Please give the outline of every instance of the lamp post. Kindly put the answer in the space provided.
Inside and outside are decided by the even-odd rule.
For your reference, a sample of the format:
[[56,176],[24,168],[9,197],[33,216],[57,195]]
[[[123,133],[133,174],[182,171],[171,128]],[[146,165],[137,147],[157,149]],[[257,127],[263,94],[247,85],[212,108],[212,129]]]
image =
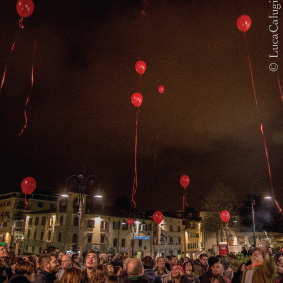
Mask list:
[[251,195],[251,205],[252,213],[253,229],[253,235],[254,243],[254,247],[256,247],[256,242],[255,227],[255,212],[254,210],[255,200],[253,195]]
[[[94,180],[98,180],[98,184],[99,183],[99,179],[97,176],[93,175],[85,176],[86,174],[86,169],[84,166],[82,172],[80,175],[72,175],[67,178],[66,183],[66,187],[70,186],[71,185],[78,190],[79,195],[78,196],[78,205],[79,203],[78,212],[78,218],[77,233],[75,251],[79,251],[79,238],[81,222],[82,210],[84,202],[85,191],[87,186],[93,186],[94,184]],[[95,195],[94,197],[102,198],[102,196],[100,195]],[[64,195],[62,195],[62,197],[66,197],[66,193],[64,191]]]

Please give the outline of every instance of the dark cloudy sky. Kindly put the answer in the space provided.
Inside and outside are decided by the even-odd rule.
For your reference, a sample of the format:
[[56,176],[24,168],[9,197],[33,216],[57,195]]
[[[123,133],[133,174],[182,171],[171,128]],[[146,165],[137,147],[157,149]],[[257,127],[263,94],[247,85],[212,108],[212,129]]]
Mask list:
[[[38,187],[56,191],[69,175],[79,173],[82,166],[86,165],[89,173],[99,176],[102,188],[106,194],[105,201],[109,203],[122,194],[131,195],[134,173],[135,108],[131,103],[131,95],[139,90],[139,77],[134,68],[136,62],[143,59],[148,67],[142,78],[142,94],[145,100],[140,108],[138,131],[138,190],[136,196],[138,207],[164,210],[182,208],[182,189],[179,183],[180,176],[187,173],[191,180],[189,188],[189,203],[197,208],[201,199],[219,182],[229,184],[239,198],[249,192],[262,193],[268,190],[269,178],[259,120],[263,122],[276,195],[282,202],[283,168],[283,107],[277,82],[277,74],[283,83],[282,68],[283,11],[279,9],[279,46],[278,71],[274,73],[268,69],[270,62],[269,55],[272,51],[272,35],[268,28],[271,23],[267,13],[272,10],[268,0],[228,1],[173,0],[169,1],[153,0],[103,0],[99,1],[35,0],[34,14],[24,20],[25,29],[19,30],[15,0],[1,0],[0,19],[0,67],[1,77],[7,62],[7,71],[5,83],[1,93],[0,120],[1,191],[20,190],[21,179],[32,175],[37,181]],[[246,33],[260,111],[258,115],[254,99],[244,34],[236,28],[236,19],[244,13],[252,18],[252,28]],[[29,91],[33,49],[35,38],[37,43],[34,61],[34,86],[28,108],[28,125],[24,135],[17,137],[24,123],[24,104]],[[15,51],[9,56],[10,48],[16,36]],[[165,85],[165,92],[161,95],[157,90],[159,85]],[[142,8],[147,15],[142,15]]]

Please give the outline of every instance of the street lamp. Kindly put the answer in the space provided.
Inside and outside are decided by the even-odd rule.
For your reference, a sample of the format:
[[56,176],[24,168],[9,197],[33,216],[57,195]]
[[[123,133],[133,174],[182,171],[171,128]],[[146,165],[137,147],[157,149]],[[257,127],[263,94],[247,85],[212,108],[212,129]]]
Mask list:
[[[78,212],[78,220],[77,231],[76,244],[75,251],[79,251],[79,238],[81,221],[82,209],[84,203],[84,199],[86,187],[94,185],[94,181],[97,180],[99,184],[99,179],[98,177],[94,175],[90,175],[86,177],[86,168],[84,167],[82,171],[82,174],[69,176],[66,181],[66,187],[70,186],[71,185],[79,191],[78,200],[79,205]],[[68,197],[68,194],[65,192],[60,196],[64,197]],[[102,198],[102,195],[98,195],[93,196],[96,197]]]

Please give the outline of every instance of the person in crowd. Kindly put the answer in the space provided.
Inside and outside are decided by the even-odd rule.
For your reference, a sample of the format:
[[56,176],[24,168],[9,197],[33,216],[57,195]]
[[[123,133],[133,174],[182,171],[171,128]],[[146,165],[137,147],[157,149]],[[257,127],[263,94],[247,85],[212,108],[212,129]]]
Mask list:
[[71,261],[73,266],[79,268],[80,270],[82,266],[81,266],[79,258],[79,254],[78,253],[74,253],[71,258]]
[[110,275],[107,279],[107,283],[118,283],[119,281],[118,277],[115,275]]
[[217,262],[219,262],[219,259],[218,258],[214,256],[210,256],[208,260],[208,266],[209,266],[207,271],[200,277],[200,282],[203,283],[210,283],[210,279],[213,275],[212,269],[213,265]]
[[90,281],[92,283],[105,283],[107,278],[107,270],[105,265],[103,264],[98,264],[95,269],[95,272],[94,272],[92,277]]
[[234,276],[234,272],[233,271],[230,267],[228,259],[224,256],[222,256],[222,259],[221,257],[220,262],[224,268],[224,274],[231,280],[232,280]]
[[61,277],[58,281],[58,283],[79,283],[81,279],[82,274],[80,270],[81,269],[79,269],[75,267],[71,267],[71,268],[66,269],[62,276]]
[[86,269],[82,271],[82,276],[81,283],[91,282],[91,279],[93,276],[95,268],[97,265],[97,256],[95,252],[96,251],[90,250],[87,255],[85,263]]
[[174,265],[179,265],[179,263],[177,258],[174,254],[172,257],[171,255],[171,263],[170,261],[171,267]]
[[158,257],[157,260],[157,262],[155,270],[155,274],[160,278],[162,283],[167,283],[170,277],[170,273],[165,266],[165,261],[163,257]]
[[124,252],[123,256],[124,258],[125,259],[129,257],[128,252]]
[[243,273],[244,273],[246,269],[246,265],[245,263],[241,263],[241,264],[237,272],[233,274],[235,275],[234,276],[232,280],[232,283],[241,283],[242,281]]
[[61,265],[61,262],[62,258],[65,254],[63,252],[59,252],[57,259],[59,265]]
[[272,247],[268,247],[267,250],[267,252],[271,255],[269,256],[274,256],[274,252]]
[[154,265],[154,262],[151,256],[147,256],[143,257],[142,261],[144,269],[144,275],[147,279],[149,283],[161,283],[161,279],[156,275],[153,269]]
[[251,256],[255,247],[254,245],[251,245],[248,251],[248,255]]
[[223,276],[217,275],[213,275],[210,281],[210,283],[226,283],[225,278],[224,280]]
[[124,282],[127,283],[148,283],[148,282],[147,278],[143,275],[143,267],[142,263],[139,259],[135,258],[130,258],[126,266],[126,271],[128,275],[125,279]]
[[194,265],[194,271],[196,275],[200,277],[207,271],[208,265],[208,255],[204,253],[203,253],[201,254],[200,254],[199,258]]
[[100,254],[99,257],[99,264],[103,264],[106,265],[108,261],[108,256],[105,254]]
[[169,279],[168,283],[192,283],[192,281],[185,276],[184,275],[182,271],[179,267],[178,265],[174,265],[173,267],[172,265],[172,270],[171,270]]
[[183,265],[184,263],[189,261],[189,258],[187,257],[185,257],[183,261]]
[[115,269],[116,273],[119,279],[124,282],[128,275],[126,269],[127,271],[127,265],[130,260],[130,258],[126,258],[128,259],[125,259],[122,265],[122,267],[118,265],[118,269],[116,266]]
[[35,274],[35,268],[33,263],[28,261],[21,261],[16,264],[15,270],[15,274],[9,279],[8,283],[25,283],[34,282]]
[[216,262],[212,267],[212,271],[213,275],[219,276],[224,278],[226,282],[227,283],[232,283],[230,278],[225,274],[224,273],[224,269],[223,265],[219,262]]
[[34,270],[36,276],[37,274],[37,269],[39,268],[38,263],[38,259],[36,255],[31,255],[27,257],[27,259],[28,261],[33,263],[34,267]]
[[71,257],[67,255],[65,255],[62,257],[61,264],[61,269],[58,273],[58,278],[60,281],[60,279],[66,270],[67,269],[72,267]]
[[6,259],[8,256],[6,248],[6,243],[0,243],[0,283],[2,283],[8,280],[12,276],[12,272],[11,268],[7,265]]
[[54,246],[51,246],[47,247],[47,253],[49,254],[54,253],[55,257],[57,258],[58,253],[57,255],[56,252],[56,247]]
[[171,256],[166,256],[165,259],[165,266],[169,272],[170,270],[171,272]]
[[38,273],[36,277],[35,278],[34,283],[52,283],[54,282],[56,278],[56,274],[59,270],[59,265],[55,256],[55,253],[50,253],[52,254],[45,254],[39,257],[38,263],[39,265]]
[[241,253],[245,256],[249,255],[248,254],[248,253],[245,247],[242,247],[242,249]]
[[113,254],[108,254],[108,262],[109,262],[113,261],[113,257],[114,259]]
[[272,257],[261,248],[255,248],[253,251],[251,258],[251,262],[252,264],[248,266],[247,270],[244,272],[242,282],[245,283],[255,283],[257,282],[272,283],[274,278],[273,277],[275,270],[275,266],[274,262],[273,257]]
[[108,262],[106,265],[107,271],[107,275],[108,277],[114,275],[115,275],[115,268],[113,263],[112,262]]
[[278,281],[281,282],[279,281],[283,280],[283,254],[278,254],[277,257],[276,264],[276,268],[278,276]]
[[184,271],[184,275],[190,279],[193,283],[199,283],[199,279],[198,276],[195,275],[194,270],[193,262],[190,260],[189,260],[185,262],[183,266]]

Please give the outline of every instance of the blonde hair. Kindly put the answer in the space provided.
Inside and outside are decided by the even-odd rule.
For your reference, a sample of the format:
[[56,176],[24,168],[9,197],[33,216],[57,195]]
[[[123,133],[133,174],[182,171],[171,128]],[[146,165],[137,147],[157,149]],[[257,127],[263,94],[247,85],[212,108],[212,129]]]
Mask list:
[[104,283],[106,281],[107,277],[107,269],[104,265],[100,264],[98,265],[97,265],[94,271],[93,275],[91,279],[91,283]]
[[59,281],[61,283],[75,283],[80,282],[82,275],[81,270],[77,268],[68,268],[70,269],[66,269],[63,274]]

